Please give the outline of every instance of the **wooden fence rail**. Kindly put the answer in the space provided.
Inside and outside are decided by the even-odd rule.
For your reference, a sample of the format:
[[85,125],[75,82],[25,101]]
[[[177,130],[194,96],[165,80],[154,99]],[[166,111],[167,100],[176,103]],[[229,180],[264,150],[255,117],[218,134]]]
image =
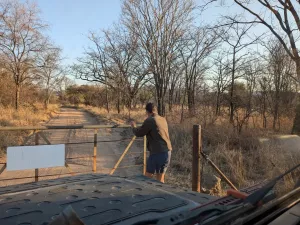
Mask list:
[[0,131],[10,131],[29,130],[52,130],[71,129],[94,129],[113,128],[130,128],[130,125],[74,125],[70,126],[42,126],[24,127],[8,127],[10,126],[4,127],[0,127]]

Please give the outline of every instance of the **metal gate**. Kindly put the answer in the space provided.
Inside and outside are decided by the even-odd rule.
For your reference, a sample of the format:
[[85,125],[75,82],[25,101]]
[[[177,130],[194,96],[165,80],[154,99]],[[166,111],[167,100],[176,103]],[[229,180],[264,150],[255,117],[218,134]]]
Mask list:
[[[22,145],[38,145],[65,144],[67,149],[65,160],[65,167],[68,172],[54,173],[56,169],[48,169],[46,174],[41,174],[39,169],[35,169],[31,177],[21,171],[18,173],[18,177],[7,176],[3,178],[3,173],[6,168],[6,162],[0,162],[0,187],[2,182],[9,181],[24,180],[25,182],[29,182],[33,180],[37,182],[40,178],[47,179],[52,179],[62,176],[89,173],[107,173],[111,175],[118,169],[141,168],[140,174],[141,173],[145,174],[146,168],[146,138],[127,137],[116,139],[105,139],[104,130],[109,130],[120,129],[127,130],[131,127],[127,125],[77,125],[75,126],[51,126],[29,127],[1,127],[0,132],[29,131],[29,135],[24,139]],[[109,143],[114,144],[122,142],[128,144],[123,152],[115,152],[116,149],[112,149],[113,153],[103,153],[101,148]],[[137,148],[141,151],[129,151],[133,144],[133,143],[138,141],[143,141],[143,147]],[[103,170],[103,166],[107,158],[114,158],[112,166]],[[89,170],[74,171],[72,167],[80,166],[80,165]],[[125,165],[120,164],[129,156],[135,160],[129,160],[129,164]],[[72,141],[69,137],[77,133],[82,133],[78,141],[75,136]],[[63,140],[56,139],[52,137],[53,133],[58,137],[62,137]],[[73,146],[77,146],[77,150],[75,151],[76,148]],[[100,131],[103,135],[99,135]],[[135,163],[135,161],[139,161],[139,163]],[[104,163],[99,162],[102,160]]]

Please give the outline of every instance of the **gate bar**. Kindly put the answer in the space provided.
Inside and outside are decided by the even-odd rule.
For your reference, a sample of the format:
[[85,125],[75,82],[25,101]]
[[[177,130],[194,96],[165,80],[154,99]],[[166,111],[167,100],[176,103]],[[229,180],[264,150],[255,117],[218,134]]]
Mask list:
[[199,125],[194,125],[193,128],[193,150],[192,169],[192,190],[198,192],[200,192],[201,188],[200,180],[200,168],[201,170],[200,163],[200,154],[202,145],[201,132],[201,126]]
[[109,175],[112,175],[118,167],[121,162],[128,151],[136,138],[136,136],[134,136],[126,148],[116,164],[115,165],[111,171]]
[[95,129],[94,132],[94,142],[93,157],[93,172],[96,172],[97,162],[97,137],[98,129]]
[[[35,136],[35,145],[39,145],[39,135],[38,131],[36,131]],[[35,172],[35,182],[38,182],[38,170],[36,167]]]
[[143,174],[145,175],[146,174],[147,160],[146,161],[147,155],[147,139],[145,135],[144,137],[144,153],[143,151],[144,155],[144,159],[142,160],[144,160],[143,165]]
[[[94,129],[113,128],[129,128],[132,126],[128,125],[74,125],[70,126],[64,125],[66,126],[41,126],[33,127],[35,126],[29,127],[31,126],[25,127],[0,127],[0,131],[9,131],[26,130],[43,130],[62,129]],[[140,126],[140,124],[136,125],[139,126]]]

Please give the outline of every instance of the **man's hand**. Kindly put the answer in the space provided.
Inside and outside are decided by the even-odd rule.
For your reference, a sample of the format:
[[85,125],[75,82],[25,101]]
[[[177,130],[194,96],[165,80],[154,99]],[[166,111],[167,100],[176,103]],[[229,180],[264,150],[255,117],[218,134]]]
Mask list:
[[131,121],[130,124],[133,129],[134,127],[135,129],[136,125],[135,121]]

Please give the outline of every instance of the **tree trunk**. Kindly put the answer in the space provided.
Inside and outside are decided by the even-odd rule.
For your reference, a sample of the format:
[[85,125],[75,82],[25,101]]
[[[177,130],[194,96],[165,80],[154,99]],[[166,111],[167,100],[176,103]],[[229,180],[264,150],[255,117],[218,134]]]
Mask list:
[[196,83],[196,76],[194,76],[193,84],[192,89],[191,96],[191,100],[192,106],[191,104],[192,110],[191,108],[192,112],[192,115],[195,116],[196,114],[195,98],[196,94],[195,95]]
[[164,116],[164,112],[163,108],[164,106],[163,105],[163,101],[162,96],[157,96],[157,109],[158,113],[160,116]]
[[216,107],[215,115],[218,116],[220,115],[220,93],[218,90],[217,92]]
[[162,87],[156,87],[157,91],[156,90],[157,98],[157,110],[159,115],[161,116],[165,116],[165,110],[164,99]]
[[233,53],[232,70],[231,84],[230,97],[230,123],[233,123],[234,117],[234,98],[233,100],[234,95],[234,91],[235,75],[235,68],[236,64],[235,59],[235,48]]
[[16,91],[15,95],[16,93],[15,100],[15,109],[18,110],[19,108],[20,93],[20,86],[18,83],[16,86]]
[[46,100],[45,98],[44,105],[44,109],[47,110],[48,108],[49,102],[48,97]]
[[267,119],[264,113],[263,118],[263,128],[266,129],[267,127]]
[[181,124],[184,120],[184,108],[185,100],[186,96],[185,98],[186,94],[186,89],[184,92],[183,99],[181,107],[181,117],[180,122]]
[[48,107],[50,100],[50,93],[47,89],[46,96],[44,102],[44,107],[47,111]]
[[266,108],[266,98],[264,95],[263,102],[263,110],[262,114],[263,120],[263,128],[266,129],[267,127],[267,123],[266,110],[267,106]]
[[[297,98],[296,96],[297,102],[297,103],[295,115],[294,121],[293,123],[292,134],[300,134],[300,100],[298,92],[297,94]],[[300,82],[300,59],[299,59],[297,60],[296,61],[296,70],[297,74],[298,82]]]
[[131,95],[128,100],[128,105],[129,119],[131,119],[131,112],[132,106],[133,98]]
[[120,113],[120,94],[118,90],[118,94],[116,95],[118,95],[117,100],[117,111],[119,115]]
[[278,117],[278,106],[277,102],[276,102],[274,110],[273,121],[273,130],[276,131],[276,126],[278,119],[279,115]]
[[192,116],[194,115],[193,108],[193,98],[192,94],[193,96],[192,90],[188,89],[187,92],[188,106],[189,111],[189,115]]
[[173,102],[173,90],[169,90],[169,112],[172,112]]
[[230,99],[230,123],[233,123],[234,115],[234,108],[233,95],[234,89],[233,87],[234,83],[231,84]]
[[178,104],[178,91],[176,91],[175,94],[175,104]]
[[181,81],[178,88],[178,89],[176,93],[177,97],[176,96],[177,101],[176,99],[176,105],[177,103],[180,107],[181,97]]
[[105,95],[106,101],[106,109],[108,114],[109,112],[109,104],[108,93],[108,89],[106,84],[105,87],[106,91],[105,89],[106,94],[105,92],[106,97]]

